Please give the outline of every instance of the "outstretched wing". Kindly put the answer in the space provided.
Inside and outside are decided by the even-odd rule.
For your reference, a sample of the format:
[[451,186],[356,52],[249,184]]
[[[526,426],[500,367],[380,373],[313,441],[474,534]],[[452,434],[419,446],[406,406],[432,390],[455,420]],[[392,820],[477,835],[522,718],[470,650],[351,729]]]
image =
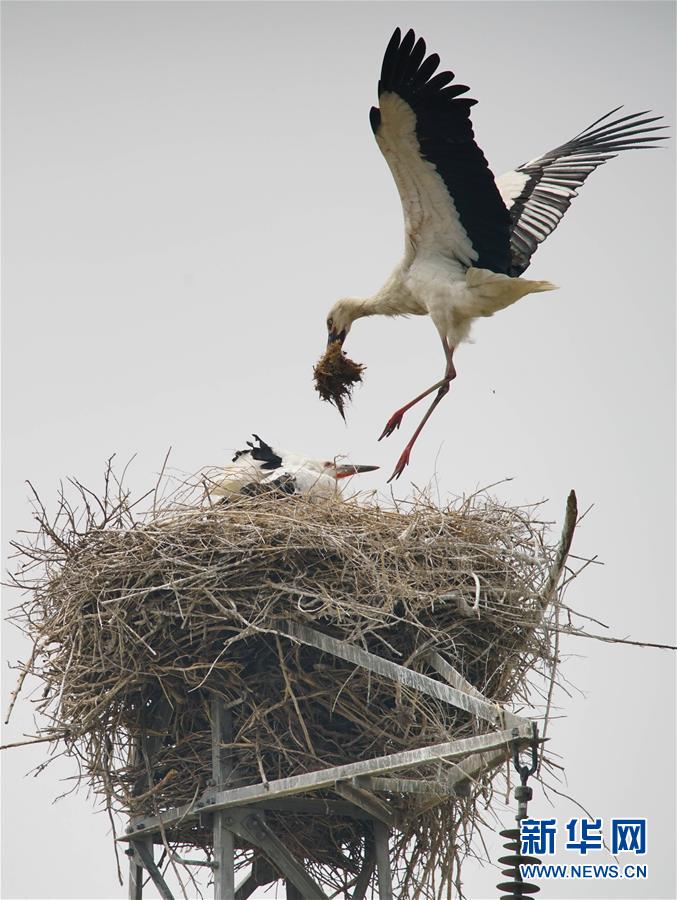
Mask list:
[[393,174],[402,202],[406,231],[406,251],[409,261],[417,251],[440,253],[467,266],[473,265],[506,274],[510,264],[510,218],[483,153],[475,142],[469,109],[477,101],[459,96],[470,90],[465,85],[453,84],[454,76],[450,71],[436,73],[440,58],[435,54],[426,56],[426,43],[410,29],[402,39],[399,27],[394,33],[385,52],[378,89],[380,107],[371,109],[370,121],[379,146]]
[[618,107],[596,121],[573,139],[549,152],[496,179],[496,183],[513,222],[510,236],[511,254],[510,275],[517,276],[526,270],[537,247],[557,226],[586,178],[599,166],[624,150],[661,146],[651,142],[664,139],[658,132],[665,126],[651,125],[663,117],[657,116],[645,118],[647,111],[625,116],[607,121],[622,107]]

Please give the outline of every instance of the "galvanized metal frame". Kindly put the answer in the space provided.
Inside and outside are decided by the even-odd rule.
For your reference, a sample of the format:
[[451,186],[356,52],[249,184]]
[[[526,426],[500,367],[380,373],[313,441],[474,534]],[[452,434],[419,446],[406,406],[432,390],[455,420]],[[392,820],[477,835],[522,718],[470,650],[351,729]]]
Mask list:
[[[213,818],[214,893],[216,898],[234,898],[235,892],[234,865],[234,832],[227,827],[224,813],[216,812]],[[223,748],[232,743],[232,713],[225,708],[222,698],[214,697],[211,702],[212,742],[212,776],[215,788],[224,787],[232,770],[232,762],[229,751]]]
[[[214,856],[214,900],[247,900],[259,886],[281,877],[286,880],[288,900],[321,900],[326,897],[322,889],[279,840],[266,822],[266,810],[347,815],[372,822],[362,868],[355,881],[352,900],[364,900],[375,868],[380,900],[393,900],[393,891],[388,842],[392,829],[397,827],[397,818],[388,801],[388,795],[411,793],[454,797],[467,791],[471,781],[510,758],[514,745],[523,746],[533,741],[534,723],[509,712],[486,698],[440,655],[431,651],[423,658],[447,683],[443,682],[295,622],[281,624],[278,635],[317,649],[452,705],[501,730],[401,752],[263,783],[227,788],[232,766],[228,746],[232,741],[232,717],[220,697],[214,697],[211,704],[212,740],[212,780],[202,797],[160,815],[133,819],[121,840],[130,844],[129,900],[142,900],[143,872],[145,868],[163,898],[174,900],[153,857],[153,837],[186,821],[212,816]],[[260,849],[269,862],[266,871],[253,871],[236,887],[234,881],[235,835]],[[444,777],[431,780],[392,777],[394,772],[434,761],[449,767]],[[342,800],[328,800],[294,796],[321,789],[333,790]]]

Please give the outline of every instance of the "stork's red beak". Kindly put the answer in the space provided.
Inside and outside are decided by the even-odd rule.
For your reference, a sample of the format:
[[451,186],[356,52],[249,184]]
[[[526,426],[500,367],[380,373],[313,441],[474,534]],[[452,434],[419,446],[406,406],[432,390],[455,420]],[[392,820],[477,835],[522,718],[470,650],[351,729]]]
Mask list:
[[349,477],[358,474],[377,470],[380,466],[360,465],[338,465],[336,468],[336,478],[339,479]]
[[346,338],[346,333],[345,329],[339,332],[333,329],[328,332],[327,347],[331,346],[333,343],[338,342],[341,348]]

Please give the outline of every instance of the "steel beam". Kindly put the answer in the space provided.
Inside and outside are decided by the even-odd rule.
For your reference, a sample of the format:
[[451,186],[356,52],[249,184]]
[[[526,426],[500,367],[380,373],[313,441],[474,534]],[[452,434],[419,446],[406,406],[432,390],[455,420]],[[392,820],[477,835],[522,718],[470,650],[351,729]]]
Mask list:
[[388,828],[380,822],[374,822],[374,834],[376,861],[378,876],[379,900],[393,900],[393,891],[389,849],[389,839],[390,833]]
[[371,821],[373,817],[363,809],[348,801],[307,798],[286,797],[257,802],[256,809],[269,810],[277,812],[284,812],[317,816],[344,816],[355,819]]
[[452,789],[456,789],[463,784],[474,780],[479,776],[499,766],[511,757],[512,752],[508,749],[489,752],[473,754],[452,767],[444,782]]
[[[129,860],[128,895],[128,900],[143,900],[143,882],[144,878],[143,869],[139,856],[135,851],[135,844],[138,842],[131,842],[129,848],[126,852],[128,856]],[[152,846],[152,836],[150,839]]]
[[406,779],[366,776],[356,779],[357,785],[372,791],[398,794],[407,793],[434,796],[456,796],[458,787],[463,784],[474,780],[480,775],[497,767],[510,758],[511,752],[507,747],[502,750],[473,754],[460,762],[450,765],[450,772],[440,781],[428,781],[420,779]]
[[160,815],[136,820],[130,827],[130,831],[117,839],[127,842],[157,831],[160,827],[169,828],[201,814],[319,789],[331,788],[335,782],[347,780],[364,775],[378,774],[416,767],[433,761],[462,759],[471,753],[502,749],[515,740],[523,747],[532,741],[532,725],[528,722],[513,729],[437,744],[414,750],[409,750],[267,782],[262,782],[215,793],[201,800],[164,812]]
[[[234,837],[232,832],[225,827],[223,813],[216,811],[213,818],[214,893],[215,900],[235,900],[234,852]],[[211,702],[212,754],[212,776],[215,790],[223,789],[232,770],[231,753],[222,745],[232,743],[232,715],[230,710],[226,710],[223,701],[220,697],[214,697]]]
[[449,797],[455,796],[452,788],[439,782],[420,779],[402,779],[386,777],[365,776],[357,779],[358,784],[372,791],[396,794],[412,794],[428,796]]
[[189,866],[204,867],[214,869],[215,865],[213,862],[202,860],[184,858],[172,852],[171,857],[170,857],[172,861],[185,866]]

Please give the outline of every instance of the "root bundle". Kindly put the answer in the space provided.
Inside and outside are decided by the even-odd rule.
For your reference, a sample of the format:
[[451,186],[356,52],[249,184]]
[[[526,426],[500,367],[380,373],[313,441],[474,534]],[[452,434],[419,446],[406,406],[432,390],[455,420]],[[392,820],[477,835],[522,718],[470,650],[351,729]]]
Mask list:
[[334,404],[345,420],[345,414],[344,403],[351,398],[353,389],[356,384],[362,381],[362,376],[365,366],[350,359],[342,350],[339,342],[332,342],[314,368],[315,387],[321,398]]

